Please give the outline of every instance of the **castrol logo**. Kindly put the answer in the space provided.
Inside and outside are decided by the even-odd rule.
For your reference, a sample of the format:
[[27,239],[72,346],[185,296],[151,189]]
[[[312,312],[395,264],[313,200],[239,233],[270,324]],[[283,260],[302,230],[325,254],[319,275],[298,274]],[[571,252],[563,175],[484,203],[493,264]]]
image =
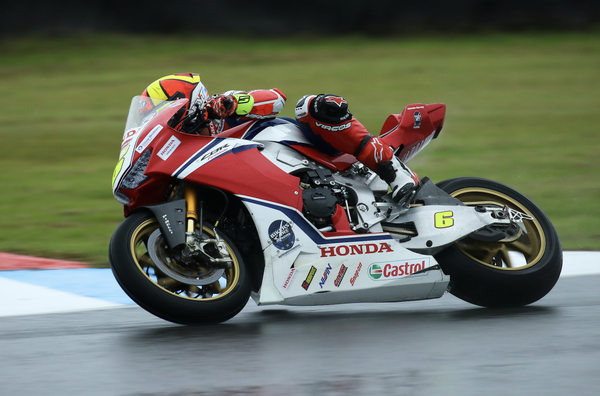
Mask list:
[[378,281],[399,278],[410,275],[423,270],[429,267],[429,258],[421,258],[423,259],[418,259],[403,261],[399,261],[387,263],[375,263],[370,265],[368,269],[368,274],[370,279]]

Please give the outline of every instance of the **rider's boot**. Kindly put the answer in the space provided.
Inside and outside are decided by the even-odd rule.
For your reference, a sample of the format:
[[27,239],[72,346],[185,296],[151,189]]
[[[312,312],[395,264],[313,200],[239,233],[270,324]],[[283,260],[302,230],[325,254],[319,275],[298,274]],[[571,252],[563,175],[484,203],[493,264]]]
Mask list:
[[420,184],[420,181],[417,175],[395,156],[393,156],[392,160],[383,162],[377,165],[378,173],[390,186],[392,191],[391,194],[392,200],[397,203],[409,204],[413,197],[415,191]]

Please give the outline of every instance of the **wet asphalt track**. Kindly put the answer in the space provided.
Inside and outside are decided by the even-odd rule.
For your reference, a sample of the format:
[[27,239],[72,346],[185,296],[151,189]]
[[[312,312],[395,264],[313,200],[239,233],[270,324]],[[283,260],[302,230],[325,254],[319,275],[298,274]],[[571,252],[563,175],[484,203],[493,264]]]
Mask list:
[[600,395],[600,275],[561,278],[553,291],[538,303],[520,309],[495,311],[473,307],[449,295],[437,300],[409,303],[344,305],[314,308],[298,307],[256,307],[253,302],[235,318],[222,325],[206,328],[178,326],[157,319],[136,306],[82,312],[0,318],[0,395],[171,395],[175,396],[226,395],[584,395]]

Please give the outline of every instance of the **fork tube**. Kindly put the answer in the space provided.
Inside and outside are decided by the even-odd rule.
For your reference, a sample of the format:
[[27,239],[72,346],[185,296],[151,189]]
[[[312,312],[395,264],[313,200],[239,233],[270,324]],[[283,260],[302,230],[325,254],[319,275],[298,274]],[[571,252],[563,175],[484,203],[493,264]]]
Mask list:
[[195,230],[195,226],[198,220],[197,207],[197,199],[195,185],[185,182],[185,191],[184,195],[186,203],[186,223],[187,221],[186,230],[187,233],[193,233]]

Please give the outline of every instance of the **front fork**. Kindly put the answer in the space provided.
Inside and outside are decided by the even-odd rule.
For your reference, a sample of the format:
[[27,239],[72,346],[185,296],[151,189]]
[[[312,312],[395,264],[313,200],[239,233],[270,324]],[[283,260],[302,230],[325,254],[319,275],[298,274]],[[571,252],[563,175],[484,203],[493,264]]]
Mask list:
[[186,245],[196,230],[196,224],[201,224],[201,218],[199,219],[197,208],[197,198],[196,187],[192,184],[188,182],[184,182],[184,197],[186,204]]
[[226,245],[219,235],[216,229],[217,224],[214,225],[213,230],[214,238],[210,238],[202,232],[203,215],[202,208],[202,202],[198,203],[197,199],[198,195],[196,185],[185,181],[184,186],[184,196],[186,204],[186,239],[185,246],[182,251],[181,257],[184,262],[194,262],[199,259],[205,261],[209,261],[213,266],[221,268],[231,268],[233,261],[230,256]]

